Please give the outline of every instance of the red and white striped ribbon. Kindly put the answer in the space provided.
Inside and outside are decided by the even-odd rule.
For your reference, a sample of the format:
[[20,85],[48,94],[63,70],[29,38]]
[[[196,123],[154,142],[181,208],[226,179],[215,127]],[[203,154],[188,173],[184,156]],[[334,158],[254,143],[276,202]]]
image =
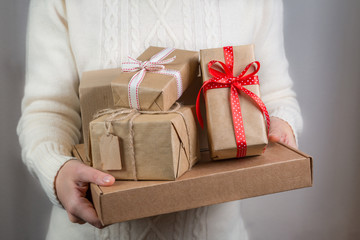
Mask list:
[[168,56],[176,49],[173,48],[166,48],[161,51],[155,55],[151,57],[149,61],[142,61],[129,57],[129,62],[122,62],[122,72],[137,72],[131,79],[128,86],[128,94],[129,104],[130,108],[140,109],[139,96],[138,90],[141,83],[145,76],[146,72],[152,72],[160,74],[171,75],[176,79],[177,87],[177,98],[179,98],[183,92],[182,81],[180,72],[176,70],[166,69],[164,65],[172,62],[175,60],[176,56],[168,59],[164,59]]

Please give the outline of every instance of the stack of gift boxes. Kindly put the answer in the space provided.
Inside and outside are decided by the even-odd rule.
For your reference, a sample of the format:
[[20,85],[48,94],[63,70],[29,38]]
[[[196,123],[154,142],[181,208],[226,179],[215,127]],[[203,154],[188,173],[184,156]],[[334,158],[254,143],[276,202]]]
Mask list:
[[[122,63],[122,68],[85,72],[82,77],[80,85],[80,99],[84,139],[87,155],[93,167],[109,173],[119,180],[174,180],[189,170],[200,159],[199,140],[198,134],[203,123],[200,106],[202,91],[204,95],[209,148],[213,160],[227,159],[262,154],[267,144],[267,134],[269,119],[266,109],[259,97],[259,87],[257,73],[260,67],[254,56],[253,45],[200,50],[200,63],[203,83],[201,89],[193,89],[199,73],[199,52],[167,48],[150,47],[137,59],[130,58],[128,62]],[[184,92],[192,92],[200,91],[196,102],[194,94],[187,94],[185,101],[194,105],[185,105],[178,102]]]

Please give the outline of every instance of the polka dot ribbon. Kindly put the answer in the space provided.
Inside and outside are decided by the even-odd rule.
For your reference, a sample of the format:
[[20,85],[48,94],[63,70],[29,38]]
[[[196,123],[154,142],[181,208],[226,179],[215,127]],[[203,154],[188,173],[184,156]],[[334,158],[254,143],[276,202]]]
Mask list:
[[[213,60],[208,63],[208,71],[213,77],[205,82],[203,84],[198,94],[196,106],[197,117],[201,127],[203,127],[203,121],[200,109],[200,99],[201,91],[203,90],[205,95],[206,90],[220,88],[230,88],[230,100],[233,122],[235,136],[237,147],[237,157],[242,157],[246,156],[247,146],[239,98],[238,94],[245,94],[250,97],[265,117],[267,125],[267,130],[269,130],[270,124],[270,118],[266,108],[263,102],[257,95],[242,86],[249,85],[259,85],[259,82],[257,74],[260,68],[260,62],[255,61],[247,65],[243,71],[236,77],[233,76],[233,66],[234,64],[233,47],[229,46],[223,48],[224,51],[225,63],[219,61]],[[255,71],[248,73],[249,70],[252,65],[256,65]],[[222,68],[222,71],[215,70],[215,66],[217,69]]]
[[129,62],[122,62],[122,72],[137,72],[131,79],[128,86],[128,96],[129,104],[130,108],[140,109],[139,94],[139,87],[145,76],[146,72],[151,72],[173,76],[175,78],[177,86],[177,97],[180,97],[183,91],[182,80],[181,75],[179,71],[170,69],[166,69],[164,65],[173,62],[177,56],[167,59],[164,58],[168,57],[175,49],[173,48],[166,48],[161,51],[155,55],[151,57],[149,61],[142,61],[129,57]]

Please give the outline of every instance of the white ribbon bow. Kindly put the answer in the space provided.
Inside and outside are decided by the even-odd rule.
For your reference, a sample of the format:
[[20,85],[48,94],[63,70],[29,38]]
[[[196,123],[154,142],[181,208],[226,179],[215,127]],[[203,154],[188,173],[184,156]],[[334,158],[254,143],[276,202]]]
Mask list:
[[151,57],[149,61],[142,61],[129,57],[130,62],[122,62],[122,71],[127,72],[137,72],[131,79],[128,86],[128,94],[129,104],[130,108],[140,109],[138,90],[140,84],[144,78],[147,71],[152,72],[160,74],[171,75],[176,79],[177,85],[177,98],[181,97],[182,91],[182,81],[180,72],[176,70],[166,69],[164,65],[173,62],[177,56],[164,60],[164,59],[172,53],[176,49],[172,48],[166,48],[161,51],[155,55]]

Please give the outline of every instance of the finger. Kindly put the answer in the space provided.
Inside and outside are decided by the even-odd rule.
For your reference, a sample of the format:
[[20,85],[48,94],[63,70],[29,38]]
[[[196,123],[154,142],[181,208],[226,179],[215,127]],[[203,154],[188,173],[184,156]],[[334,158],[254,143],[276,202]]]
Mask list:
[[98,185],[104,186],[108,186],[112,185],[115,181],[114,177],[98,170],[82,164],[78,166],[77,175],[75,181],[86,182],[94,183]]
[[269,135],[269,141],[274,142],[279,142],[280,141],[280,137],[276,135]]
[[284,144],[292,147],[297,149],[297,147],[295,139],[292,135],[288,136],[290,135],[283,135],[280,140],[279,142],[284,143]]
[[296,143],[295,138],[292,133],[286,133],[281,137],[280,142],[285,144],[294,148],[298,148],[297,147]]
[[100,221],[92,204],[85,198],[81,198],[81,199],[74,209],[73,210],[73,214],[79,218],[98,228],[103,228],[103,226]]
[[285,144],[288,145],[288,139],[286,134],[283,134],[280,138],[280,142]]
[[73,223],[84,224],[85,222],[85,221],[79,218],[68,212],[67,212],[69,220]]
[[275,142],[279,142],[281,138],[281,132],[279,130],[275,129],[276,130],[272,129],[271,129],[269,133],[269,141]]
[[292,147],[297,149],[298,147],[296,143],[295,138],[291,138],[291,136],[288,141],[288,145]]

